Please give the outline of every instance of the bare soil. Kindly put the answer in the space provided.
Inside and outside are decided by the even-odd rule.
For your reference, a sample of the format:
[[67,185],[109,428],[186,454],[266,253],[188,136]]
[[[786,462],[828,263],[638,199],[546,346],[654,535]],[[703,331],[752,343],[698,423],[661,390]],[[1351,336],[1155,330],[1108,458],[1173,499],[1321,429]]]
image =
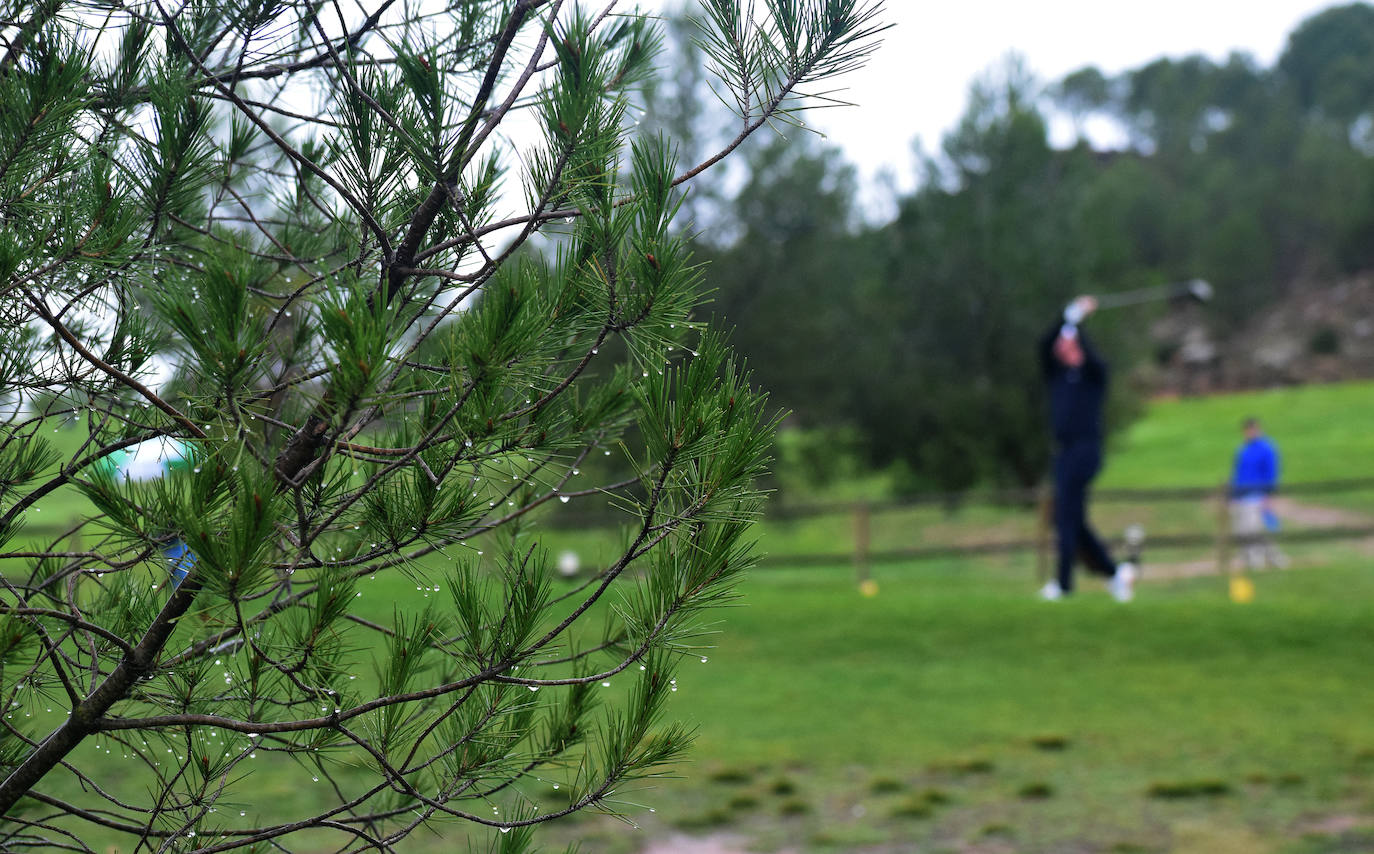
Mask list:
[[[1342,508],[1298,502],[1290,498],[1276,497],[1274,501],[1275,512],[1281,519],[1306,527],[1354,527],[1367,526],[1374,523],[1374,516]],[[1186,561],[1166,562],[1149,562],[1147,539],[1146,563],[1143,579],[1172,579],[1198,577],[1218,574],[1217,560],[1213,556]],[[1231,557],[1234,566],[1239,566],[1239,556],[1233,553]],[[1374,539],[1363,542],[1374,548]]]
[[[745,846],[747,841],[741,836],[730,834],[715,834],[707,837],[691,837],[683,835],[675,835],[665,839],[652,842],[640,854],[753,854]],[[785,849],[775,854],[796,854],[795,849]]]

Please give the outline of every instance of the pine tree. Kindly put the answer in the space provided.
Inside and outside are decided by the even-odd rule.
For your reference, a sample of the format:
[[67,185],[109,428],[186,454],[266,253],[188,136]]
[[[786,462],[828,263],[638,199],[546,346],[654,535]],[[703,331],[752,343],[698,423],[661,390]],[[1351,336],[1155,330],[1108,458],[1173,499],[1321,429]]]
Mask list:
[[[0,9],[0,388],[8,415],[0,427],[0,766],[0,848],[85,850],[386,850],[420,826],[447,834],[487,833],[501,852],[526,851],[534,825],[585,808],[617,812],[634,781],[659,774],[689,746],[690,732],[664,718],[677,660],[699,648],[705,611],[725,601],[753,559],[749,525],[758,516],[772,422],[722,338],[696,320],[703,276],[670,223],[690,182],[765,124],[794,122],[812,86],[861,64],[879,34],[876,0],[704,1],[701,38],[720,92],[739,115],[739,137],[703,163],[678,164],[670,141],[635,136],[634,93],[654,72],[659,36],[647,15],[564,0],[456,0],[446,5],[376,0],[355,6],[282,0],[4,0]],[[540,530],[564,505],[604,500],[624,519],[622,548],[575,585],[554,582]],[[37,531],[39,503],[80,492],[96,509],[54,536]],[[381,620],[359,613],[373,580],[403,577],[420,589]],[[126,450],[152,448],[188,463],[149,481],[120,476]],[[53,439],[61,427],[80,431],[75,452]],[[262,791],[323,793],[263,800]]]

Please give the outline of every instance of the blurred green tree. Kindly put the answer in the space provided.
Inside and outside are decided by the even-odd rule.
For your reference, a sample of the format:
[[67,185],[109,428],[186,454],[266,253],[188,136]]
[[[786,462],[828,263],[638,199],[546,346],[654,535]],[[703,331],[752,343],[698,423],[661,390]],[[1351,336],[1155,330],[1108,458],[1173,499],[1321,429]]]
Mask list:
[[[661,723],[676,659],[698,644],[701,611],[724,600],[746,567],[773,422],[720,337],[695,322],[701,274],[672,224],[683,187],[764,125],[795,122],[808,86],[859,66],[877,42],[879,2],[771,3],[756,16],[730,0],[704,2],[701,52],[736,113],[736,135],[719,150],[682,168],[665,139],[634,137],[627,93],[651,79],[660,36],[643,16],[552,0],[464,0],[431,10],[384,1],[352,11],[301,2],[189,3],[7,2],[0,9],[0,312],[0,391],[11,406],[0,430],[0,693],[9,711],[0,730],[0,848],[97,851],[103,833],[118,847],[387,850],[418,827],[500,828],[499,851],[526,851],[534,825],[587,807],[615,811],[631,781],[660,773],[691,741],[684,727]],[[624,551],[570,590],[555,591],[534,523],[563,502],[609,494],[626,519]],[[105,460],[148,441],[188,447],[191,465],[146,483],[111,475]],[[51,540],[25,536],[22,524],[48,495],[79,488],[101,511]],[[358,598],[372,576],[404,576],[418,591],[382,618],[360,614]],[[258,773],[306,790],[322,779],[331,797],[260,803],[245,816]],[[578,467],[592,454],[622,452],[634,471],[624,483],[586,482]],[[621,702],[595,702],[595,686],[614,676],[633,684]],[[189,547],[195,560],[183,580],[170,579],[164,554]],[[560,235],[551,258],[521,251],[538,232]],[[77,422],[80,448],[58,451],[51,431]],[[614,340],[620,363],[589,371]]]
[[[978,483],[1034,483],[1048,458],[1037,381],[1022,359],[1043,324],[1075,291],[1101,292],[1201,277],[1217,286],[1207,320],[1222,336],[1239,328],[1300,281],[1317,281],[1370,266],[1369,227],[1374,221],[1374,166],[1356,113],[1334,122],[1319,105],[1305,104],[1290,74],[1238,52],[1220,60],[1199,56],[1162,58],[1111,77],[1092,67],[1076,70],[1043,93],[1024,66],[1012,61],[972,91],[967,113],[939,156],[923,161],[920,190],[902,200],[896,222],[868,226],[856,214],[855,172],[837,151],[804,134],[747,150],[720,194],[696,208],[700,257],[720,259],[714,304],[780,409],[792,412],[798,425],[827,428],[796,445],[848,455],[855,431],[875,464],[903,461],[911,488],[963,489]],[[702,79],[689,76],[646,103],[650,120],[706,144],[729,137],[724,113]],[[1140,364],[1147,322],[1157,315],[1148,307],[1126,318],[1109,312],[1092,321],[1122,379]],[[1050,108],[1061,110],[1079,129],[1074,146],[1057,151],[1046,138]],[[1094,150],[1088,120],[1115,120],[1129,143],[1120,150]],[[1114,425],[1124,424],[1139,403],[1128,383],[1119,382],[1108,414]],[[1308,65],[1326,61],[1304,35],[1322,15],[1295,31],[1286,57],[1312,52]],[[1335,10],[1358,31],[1370,5]],[[672,28],[682,56],[693,56],[685,24]]]
[[[1204,57],[1162,58],[1107,83],[1110,101],[1097,111],[1117,117],[1129,131],[1133,149],[1113,155],[1089,191],[1090,202],[1105,214],[1091,218],[1096,232],[1085,243],[1104,246],[1143,275],[1171,278],[1202,276],[1218,286],[1213,315],[1222,325],[1237,326],[1283,293],[1294,279],[1328,276],[1358,268],[1366,254],[1358,236],[1367,215],[1370,162],[1346,124],[1334,124],[1318,110],[1304,110],[1288,77],[1237,53],[1219,65]],[[1091,78],[1091,69],[1070,76]]]
[[1092,249],[1080,245],[1079,199],[1091,170],[1091,156],[1082,148],[1059,153],[1049,146],[1045,121],[1037,106],[1038,88],[1022,62],[1013,57],[974,85],[966,113],[944,143],[942,161],[928,160],[921,189],[902,201],[900,215],[882,237],[883,267],[871,288],[866,325],[876,332],[862,343],[854,411],[869,438],[875,462],[902,461],[912,476],[912,486],[956,491],[981,483],[1029,485],[1040,480],[1049,457],[1040,379],[1032,351],[1039,334],[1071,296],[1089,288],[1085,274]]
[[1080,141],[1085,138],[1085,121],[1092,116],[1104,112],[1112,103],[1111,81],[1096,67],[1086,67],[1067,75],[1052,88],[1051,96],[1057,106],[1064,110],[1073,119],[1076,135]]
[[[719,96],[702,35],[710,25],[697,14],[697,4],[691,0],[675,0],[659,17],[663,33],[662,67],[673,68],[672,75],[652,75],[632,96],[634,107],[639,113],[641,133],[662,134],[673,141],[681,161],[695,163],[704,162],[729,143],[737,132],[737,116]],[[737,155],[718,167],[725,173],[711,181],[692,184],[683,195],[680,212],[673,226],[694,238],[702,230],[714,227],[728,202],[736,174],[744,169]]]
[[1294,88],[1300,105],[1304,110],[1318,113],[1325,119],[1348,126],[1363,117],[1366,123],[1374,114],[1374,70],[1368,61],[1374,50],[1374,7],[1366,3],[1351,3],[1327,9],[1305,20],[1290,36],[1283,54],[1279,59],[1278,68]]
[[733,328],[733,341],[747,357],[760,383],[804,424],[817,425],[846,420],[855,367],[848,357],[862,331],[863,318],[856,314],[859,285],[873,256],[862,251],[854,232],[854,171],[836,147],[823,145],[810,133],[799,132],[750,150],[744,159],[748,178],[717,228],[735,238],[727,249],[717,250],[708,243],[699,250],[717,273],[712,282],[716,289],[712,307]]

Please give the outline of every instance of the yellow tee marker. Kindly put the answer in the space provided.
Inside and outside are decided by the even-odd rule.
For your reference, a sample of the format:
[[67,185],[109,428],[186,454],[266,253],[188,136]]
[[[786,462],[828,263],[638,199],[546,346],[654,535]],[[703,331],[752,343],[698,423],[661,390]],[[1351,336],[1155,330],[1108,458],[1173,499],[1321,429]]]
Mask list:
[[1255,594],[1255,587],[1253,582],[1248,576],[1236,575],[1229,579],[1229,593],[1231,601],[1240,604],[1246,604],[1253,601]]
[[860,593],[866,597],[873,597],[877,595],[879,587],[876,581],[872,579],[866,579],[860,583],[858,588]]

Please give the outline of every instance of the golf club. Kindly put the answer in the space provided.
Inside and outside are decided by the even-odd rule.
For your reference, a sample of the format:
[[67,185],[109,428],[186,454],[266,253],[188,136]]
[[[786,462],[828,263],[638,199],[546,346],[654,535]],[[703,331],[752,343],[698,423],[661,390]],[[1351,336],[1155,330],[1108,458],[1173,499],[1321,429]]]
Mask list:
[[1097,296],[1097,309],[1115,308],[1155,301],[1182,298],[1194,300],[1200,303],[1206,303],[1212,299],[1214,291],[1209,282],[1201,279],[1192,279],[1186,281]]

